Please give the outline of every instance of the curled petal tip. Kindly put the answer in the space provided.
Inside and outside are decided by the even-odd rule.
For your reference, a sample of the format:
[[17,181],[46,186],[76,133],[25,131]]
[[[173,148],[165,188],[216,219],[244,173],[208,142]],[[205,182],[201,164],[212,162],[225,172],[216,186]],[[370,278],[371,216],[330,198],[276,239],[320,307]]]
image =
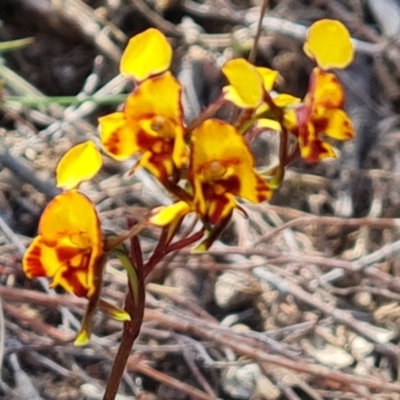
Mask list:
[[119,311],[114,313],[113,316],[114,319],[121,322],[127,322],[131,321],[131,319],[130,315],[126,312],[122,310]]
[[77,346],[82,346],[87,345],[90,339],[90,333],[86,330],[81,330],[78,334],[74,342],[74,345]]

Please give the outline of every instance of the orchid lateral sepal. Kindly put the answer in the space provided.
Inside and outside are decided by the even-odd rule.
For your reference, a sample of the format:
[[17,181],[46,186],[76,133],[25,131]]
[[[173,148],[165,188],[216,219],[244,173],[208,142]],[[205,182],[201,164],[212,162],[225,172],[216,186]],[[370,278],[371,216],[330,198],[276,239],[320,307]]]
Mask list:
[[91,334],[92,326],[93,319],[98,307],[100,300],[101,291],[102,287],[103,275],[107,259],[105,254],[99,262],[100,267],[94,279],[94,290],[92,294],[88,297],[88,303],[86,308],[85,313],[81,322],[81,326],[79,331],[74,342],[74,346],[81,346],[85,345],[89,342]]

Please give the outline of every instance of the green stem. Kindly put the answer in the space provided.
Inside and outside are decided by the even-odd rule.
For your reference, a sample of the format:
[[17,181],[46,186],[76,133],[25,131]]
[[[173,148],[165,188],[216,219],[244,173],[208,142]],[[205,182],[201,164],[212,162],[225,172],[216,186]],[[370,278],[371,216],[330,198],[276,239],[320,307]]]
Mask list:
[[76,96],[58,96],[36,97],[8,96],[4,98],[5,104],[10,103],[15,103],[19,104],[23,106],[32,107],[36,106],[53,104],[55,103],[63,106],[78,105],[89,101],[95,103],[99,105],[103,105],[123,103],[126,98],[126,94],[121,94],[119,95],[114,95],[101,98],[93,96],[87,96],[80,98]]
[[0,42],[0,53],[10,52],[13,51],[21,49],[33,43],[34,42],[34,38],[21,38],[23,39],[9,40],[11,41]]

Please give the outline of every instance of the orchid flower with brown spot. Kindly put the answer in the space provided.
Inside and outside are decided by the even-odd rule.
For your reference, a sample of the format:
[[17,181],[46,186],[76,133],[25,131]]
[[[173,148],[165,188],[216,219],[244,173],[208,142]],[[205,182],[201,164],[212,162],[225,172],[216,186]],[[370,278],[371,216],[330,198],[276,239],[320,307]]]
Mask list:
[[311,74],[309,89],[303,103],[295,109],[297,120],[297,127],[294,132],[297,136],[302,158],[309,162],[317,162],[328,157],[336,158],[336,153],[331,144],[324,140],[321,135],[324,134],[329,137],[338,140],[348,140],[354,138],[354,129],[351,120],[347,114],[343,109],[345,97],[344,96],[344,91],[337,77],[332,73],[315,68]]
[[117,112],[99,118],[100,128],[100,136],[104,150],[114,159],[123,161],[139,153],[139,160],[137,165],[145,168],[163,182],[173,174],[174,170],[183,166],[187,159],[187,151],[184,137],[183,116],[181,106],[181,85],[168,71],[163,74],[150,78],[142,83],[128,96],[122,112]]
[[181,168],[188,159],[186,145],[184,141],[183,113],[181,103],[182,88],[180,83],[176,80],[168,70],[170,66],[172,54],[172,49],[164,35],[156,29],[149,29],[131,39],[122,57],[120,68],[122,74],[134,79],[139,84],[128,97],[121,112],[116,112],[99,118],[100,137],[105,152],[113,158],[120,161],[125,160],[137,155],[138,161],[135,168],[141,166],[157,177],[161,182],[165,182],[176,170]]
[[39,225],[39,234],[32,242],[23,258],[23,270],[28,277],[47,277],[52,279],[52,287],[59,286],[80,297],[91,297],[101,281],[104,262],[103,238],[97,213],[92,202],[84,195],[74,190],[59,194],[48,204],[41,217]]
[[235,208],[242,209],[235,199],[239,197],[254,203],[259,203],[270,198],[272,193],[268,185],[254,169],[254,158],[242,136],[231,124],[215,119],[210,119],[205,121],[197,128],[193,132],[191,140],[191,157],[189,167],[189,180],[193,189],[193,200],[189,203],[183,200],[163,209],[151,218],[151,222],[162,226],[167,225],[191,211],[195,212],[206,224],[214,225],[229,217]]

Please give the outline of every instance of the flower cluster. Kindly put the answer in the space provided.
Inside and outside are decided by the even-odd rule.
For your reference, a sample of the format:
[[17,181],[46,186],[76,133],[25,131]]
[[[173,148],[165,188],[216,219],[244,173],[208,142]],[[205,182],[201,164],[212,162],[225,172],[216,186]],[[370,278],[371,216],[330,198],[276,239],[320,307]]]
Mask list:
[[[226,225],[235,209],[246,215],[241,201],[260,203],[269,199],[283,178],[286,166],[299,155],[307,162],[317,162],[328,157],[336,157],[336,151],[327,139],[348,140],[354,137],[352,124],[344,109],[344,91],[332,69],[346,67],[352,60],[354,51],[347,29],[338,21],[322,20],[311,26],[304,48],[305,53],[317,64],[311,73],[308,91],[303,99],[273,91],[279,73],[268,68],[258,67],[241,58],[230,60],[221,68],[228,84],[222,89],[221,96],[195,119],[186,125],[182,103],[182,85],[170,72],[172,49],[167,39],[159,30],[151,28],[131,38],[121,59],[120,72],[135,83],[135,88],[127,97],[121,110],[99,118],[99,132],[103,150],[109,156],[119,161],[135,159],[133,171],[140,166],[157,178],[175,199],[172,205],[154,210],[147,222],[163,227],[157,254],[163,254],[188,244],[187,240],[170,245],[186,214],[194,213],[202,223],[202,228],[193,238],[202,241],[197,249],[207,249]],[[93,203],[77,189],[81,182],[92,178],[101,169],[102,159],[100,151],[92,141],[74,147],[62,158],[57,169],[57,183],[65,191],[52,200],[43,213],[39,227],[39,234],[33,241],[25,255],[23,262],[24,271],[30,277],[46,276],[53,279],[52,286],[58,285],[78,296],[86,296],[93,306],[98,302],[106,254],[129,236],[117,236],[112,245],[102,234],[98,217]],[[269,173],[256,172],[254,158],[249,143],[265,129],[275,130],[280,137],[279,165],[270,166]],[[214,117],[219,107],[227,103],[233,104],[238,111],[235,121],[224,121]],[[129,319],[124,312],[102,302],[104,307],[120,320]],[[77,342],[84,343],[90,333],[86,322]],[[147,271],[154,267],[157,257],[153,256],[148,263]],[[139,279],[138,266],[133,265],[133,280]],[[123,254],[124,250],[119,249],[117,254]]]

